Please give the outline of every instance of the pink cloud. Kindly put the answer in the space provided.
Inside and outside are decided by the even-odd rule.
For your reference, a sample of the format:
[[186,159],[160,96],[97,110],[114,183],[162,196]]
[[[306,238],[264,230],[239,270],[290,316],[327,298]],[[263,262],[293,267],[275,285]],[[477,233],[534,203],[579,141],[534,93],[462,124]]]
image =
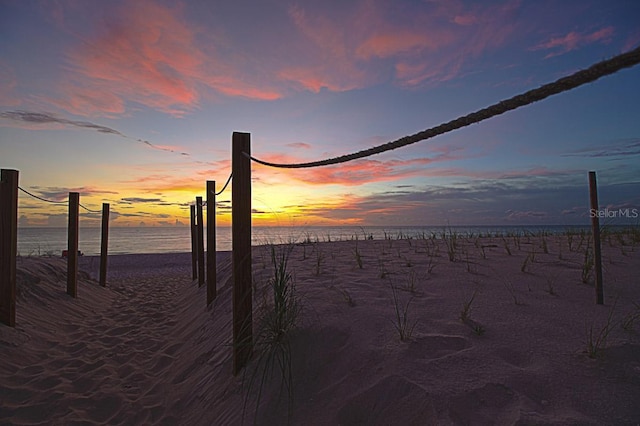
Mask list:
[[[151,0],[143,0],[138,2],[128,3],[101,24],[96,25],[98,33],[82,37],[83,43],[67,52],[69,79],[58,87],[64,96],[51,102],[75,114],[88,115],[114,115],[123,113],[128,103],[136,103],[178,116],[197,108],[204,93],[209,90],[220,95],[265,100],[274,100],[283,96],[280,92],[261,82],[249,79],[239,71],[243,65],[232,62],[238,58],[222,58],[216,51],[216,40],[202,29],[186,20],[181,6],[166,7]],[[201,47],[202,39],[206,39],[207,53]]]
[[299,33],[303,47],[295,61],[286,63],[275,73],[282,80],[299,86],[306,90],[317,92],[324,88],[334,91],[344,91],[362,87],[371,82],[368,73],[357,65],[353,56],[352,37],[358,37],[339,22],[332,20],[323,14],[309,14],[300,7],[293,7],[288,10],[291,21]]
[[412,31],[401,31],[397,29],[394,31],[375,34],[366,40],[357,48],[356,53],[361,59],[369,59],[373,57],[386,58],[416,50],[428,48],[435,48],[441,43],[446,45],[447,41],[433,39],[428,37],[424,32]]
[[[511,1],[499,7],[482,5],[466,6],[459,2],[431,1],[418,8],[397,8],[393,3],[364,1],[355,2],[339,11],[309,3],[287,9],[286,49],[274,49],[267,58],[264,51],[254,52],[251,44],[232,39],[234,31],[205,28],[187,20],[186,4],[167,6],[153,0],[142,0],[137,2],[128,2],[100,22],[91,23],[96,33],[79,36],[83,44],[68,51],[68,74],[58,88],[63,96],[50,102],[75,114],[112,116],[123,114],[138,104],[179,116],[198,108],[205,97],[242,97],[266,101],[279,99],[295,91],[343,91],[357,89],[387,81],[408,87],[450,80],[463,73],[468,60],[505,44],[516,30],[512,16],[519,3]],[[65,10],[54,9],[53,13],[58,24],[67,26],[75,20],[65,18]],[[591,37],[607,37],[595,33]]]
[[[516,11],[519,3],[509,2],[500,7],[488,7],[476,6],[470,9],[455,3],[434,3],[429,4],[434,10],[408,17],[404,20],[392,24],[383,18],[376,28],[383,28],[385,33],[374,35],[361,45],[360,51],[363,58],[367,54],[392,59],[395,72],[394,76],[398,84],[408,87],[451,80],[457,77],[463,72],[465,63],[470,59],[506,44],[511,36],[518,29],[512,16]],[[395,36],[384,37],[387,33]]]
[[[149,1],[127,3],[127,8],[121,10],[118,19],[106,23],[101,34],[90,38],[80,47],[69,52],[68,57],[71,70],[77,73],[80,82],[72,81],[72,85],[79,85],[81,89],[66,91],[68,108],[77,110],[78,105],[87,113],[87,107],[92,106],[96,112],[103,112],[106,105],[108,111],[120,102],[113,97],[129,100],[171,113],[179,114],[196,106],[198,97],[193,78],[203,61],[203,54],[194,47],[194,34],[192,29],[180,20],[181,10],[171,10]],[[95,102],[107,93],[112,94],[109,104]]]
[[575,50],[585,45],[596,43],[606,43],[610,42],[614,33],[614,27],[606,27],[591,33],[581,33],[572,31],[565,35],[558,37],[554,37],[547,41],[539,44],[531,48],[531,50],[556,50],[548,54],[545,58],[548,58],[561,55],[568,52]]

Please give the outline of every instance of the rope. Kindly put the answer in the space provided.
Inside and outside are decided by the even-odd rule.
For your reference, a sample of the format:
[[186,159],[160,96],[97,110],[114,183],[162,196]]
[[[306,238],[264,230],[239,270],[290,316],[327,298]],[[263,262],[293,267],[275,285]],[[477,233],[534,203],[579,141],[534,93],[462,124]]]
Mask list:
[[[30,192],[18,186],[18,189],[28,195],[34,198],[44,202],[55,204],[67,204],[67,201],[55,201],[46,199],[33,194]],[[101,211],[99,210],[92,210],[88,208],[81,204],[78,205],[90,213],[101,213]]]
[[30,196],[41,201],[42,201],[55,204],[67,204],[67,202],[65,201],[54,201],[43,198],[35,195],[24,189],[19,186],[18,185],[18,189]]
[[230,182],[232,178],[232,173],[231,173],[226,182],[224,186],[219,192],[215,193],[215,196],[217,196],[223,193],[227,187]]
[[353,153],[318,161],[288,164],[273,163],[258,159],[246,153],[244,155],[257,163],[267,166],[281,168],[306,168],[324,166],[342,163],[370,156],[399,148],[455,130],[490,118],[544,99],[550,96],[564,92],[594,81],[604,76],[612,74],[624,68],[632,67],[640,63],[640,46],[636,49],[595,64],[588,68],[526,92],[466,115],[415,134],[401,138],[391,142]]
[[87,212],[94,213],[102,213],[102,211],[100,210],[93,210],[89,209],[83,205],[81,204],[78,205],[87,211]]

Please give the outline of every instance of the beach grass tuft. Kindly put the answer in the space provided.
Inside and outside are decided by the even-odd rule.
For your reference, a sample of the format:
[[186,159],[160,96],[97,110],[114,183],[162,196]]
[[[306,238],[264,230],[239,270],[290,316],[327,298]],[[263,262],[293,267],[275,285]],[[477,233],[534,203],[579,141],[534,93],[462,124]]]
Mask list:
[[613,316],[617,301],[617,298],[609,311],[606,321],[601,327],[596,327],[593,321],[587,329],[586,334],[586,353],[591,358],[598,358],[602,356],[602,352],[607,346],[607,340],[610,333],[614,327]]
[[363,262],[361,253],[358,248],[357,241],[356,239],[356,242],[354,252],[354,256],[359,269],[363,269]]
[[476,296],[478,292],[477,288],[468,300],[463,303],[463,307],[460,313],[459,318],[463,323],[466,323],[471,317],[472,306]]
[[286,390],[288,401],[288,411],[290,416],[293,402],[293,383],[291,359],[290,333],[297,327],[302,311],[302,305],[296,293],[296,289],[292,274],[288,269],[288,263],[293,245],[270,246],[273,275],[268,281],[269,287],[272,292],[272,301],[265,300],[259,310],[259,316],[255,335],[254,352],[256,356],[252,368],[246,368],[243,378],[243,382],[246,386],[246,392],[243,414],[246,409],[249,395],[257,385],[257,396],[254,416],[256,420],[264,388],[268,381],[276,374],[280,381],[280,395]]
[[413,299],[412,295],[404,304],[400,299],[396,287],[391,283],[390,285],[391,289],[395,315],[393,323],[401,341],[406,341],[410,339],[413,333],[413,331],[417,323],[417,320],[411,322],[409,318],[409,307]]

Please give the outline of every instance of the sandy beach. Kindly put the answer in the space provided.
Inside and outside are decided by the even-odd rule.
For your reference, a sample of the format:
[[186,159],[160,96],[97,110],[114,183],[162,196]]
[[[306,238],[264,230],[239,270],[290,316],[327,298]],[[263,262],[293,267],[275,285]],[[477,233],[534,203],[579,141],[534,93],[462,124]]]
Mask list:
[[[107,287],[97,285],[99,258],[81,257],[77,300],[66,295],[66,260],[47,257],[19,257],[17,264],[18,289],[16,328],[0,325],[0,424],[59,425],[83,424],[280,425],[503,425],[640,425],[640,242],[635,234],[607,235],[602,243],[605,305],[596,305],[593,278],[585,252],[587,239],[579,235],[392,238],[384,240],[312,242],[291,246],[288,265],[301,311],[296,327],[288,336],[290,352],[291,396],[281,382],[283,374],[277,365],[260,385],[260,346],[245,373],[233,377],[231,353],[232,288],[229,252],[218,254],[218,298],[206,308],[206,290],[191,279],[190,253],[110,256]],[[269,280],[273,273],[269,245],[253,248],[255,328],[271,300]]]

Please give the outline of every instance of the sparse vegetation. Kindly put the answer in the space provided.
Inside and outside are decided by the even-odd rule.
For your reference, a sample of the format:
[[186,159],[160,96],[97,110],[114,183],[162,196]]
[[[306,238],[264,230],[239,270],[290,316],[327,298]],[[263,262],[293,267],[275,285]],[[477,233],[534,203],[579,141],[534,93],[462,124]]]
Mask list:
[[409,307],[413,299],[412,295],[404,304],[400,299],[397,291],[392,282],[391,284],[392,296],[394,307],[395,316],[393,322],[397,332],[401,341],[409,340],[417,323],[417,320],[411,322],[409,318]]
[[458,247],[457,238],[457,234],[449,229],[449,234],[447,235],[446,231],[442,234],[442,238],[447,248],[447,253],[449,261],[451,262],[455,261],[455,258]]
[[606,347],[608,337],[614,326],[613,320],[613,316],[617,300],[616,300],[610,310],[604,325],[599,328],[599,331],[593,322],[587,329],[586,336],[586,352],[590,358],[596,358],[601,356],[602,352]]
[[583,263],[582,265],[581,278],[582,283],[586,284],[589,283],[590,278],[592,274],[592,272],[594,265],[594,257],[591,249],[588,245],[585,249]]
[[507,238],[502,237],[503,242],[505,250],[510,257],[512,254],[511,250],[510,249],[509,245],[506,239]]
[[280,391],[286,389],[288,400],[288,409],[290,414],[293,401],[293,382],[291,364],[291,349],[289,340],[290,332],[297,327],[302,307],[297,295],[294,280],[288,268],[288,261],[293,245],[276,246],[270,245],[273,270],[273,276],[269,279],[268,283],[272,293],[272,301],[265,300],[259,310],[259,316],[254,346],[256,356],[252,366],[244,370],[243,383],[247,387],[243,412],[243,416],[247,406],[249,394],[257,385],[257,397],[255,411],[256,419],[264,387],[275,373],[280,379]]
[[520,300],[518,298],[514,287],[512,283],[507,279],[503,279],[502,282],[506,289],[507,289],[513,300],[516,305],[523,305],[524,303]]
[[361,254],[359,250],[358,251],[358,247],[357,243],[356,243],[354,251],[354,256],[356,260],[357,266],[358,264],[359,269],[363,269],[363,263]]
[[531,254],[529,252],[525,258],[522,265],[521,266],[521,272],[526,273],[531,258]]
[[477,289],[476,289],[468,300],[463,303],[463,307],[460,313],[459,318],[462,322],[466,323],[470,318],[470,315],[472,310],[472,306],[478,291]]
[[319,276],[321,272],[321,268],[324,262],[324,254],[317,244],[316,246],[316,260],[315,264],[316,276]]
[[627,314],[621,321],[621,325],[624,330],[629,332],[633,331],[635,322],[640,319],[640,304],[632,302],[635,307],[635,310]]

